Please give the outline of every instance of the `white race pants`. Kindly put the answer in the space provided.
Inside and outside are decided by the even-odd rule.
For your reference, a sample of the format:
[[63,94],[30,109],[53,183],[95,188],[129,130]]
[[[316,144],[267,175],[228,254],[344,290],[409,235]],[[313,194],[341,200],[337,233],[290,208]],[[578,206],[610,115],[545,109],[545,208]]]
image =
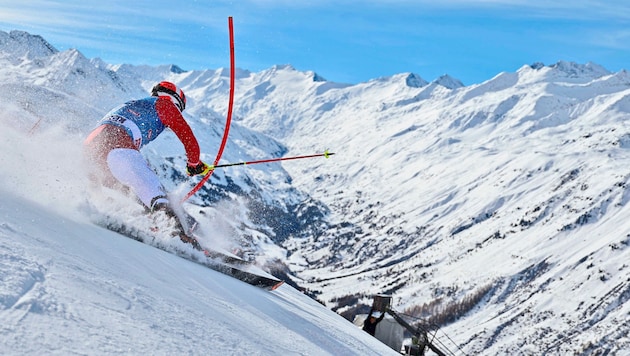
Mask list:
[[[149,166],[147,162],[138,150],[125,148],[116,148],[109,152],[107,158],[107,164],[113,176],[123,184],[131,188],[142,202],[146,206],[150,209],[152,208],[151,204],[153,199],[160,196],[165,197],[166,195],[157,175]],[[162,199],[157,199],[156,202],[165,202],[168,200],[164,198]]]

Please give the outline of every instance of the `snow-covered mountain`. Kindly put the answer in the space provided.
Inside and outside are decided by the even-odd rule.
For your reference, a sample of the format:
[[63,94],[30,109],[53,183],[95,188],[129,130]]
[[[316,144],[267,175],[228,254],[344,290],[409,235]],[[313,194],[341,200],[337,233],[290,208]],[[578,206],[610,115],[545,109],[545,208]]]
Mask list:
[[[625,71],[611,73],[594,63],[580,64],[561,61],[553,65],[531,64],[510,73],[502,73],[482,83],[466,86],[447,74],[430,82],[411,72],[352,85],[328,82],[316,73],[299,71],[288,65],[278,65],[259,73],[237,70],[234,121],[222,162],[236,162],[273,157],[320,153],[329,148],[334,157],[221,169],[185,209],[200,217],[213,232],[250,250],[262,264],[290,276],[291,282],[347,318],[366,311],[374,293],[392,293],[395,310],[441,327],[437,337],[457,344],[453,351],[469,354],[627,354],[630,349],[630,274],[629,270],[630,218],[628,185],[630,149],[630,75]],[[176,66],[153,67],[109,64],[82,56],[78,50],[58,51],[40,37],[13,31],[0,34],[0,75],[6,88],[0,94],[3,126],[24,133],[25,139],[4,155],[21,156],[20,144],[50,146],[51,137],[65,143],[63,147],[78,147],[57,160],[23,157],[24,168],[3,171],[2,184],[26,197],[37,191],[39,204],[81,212],[80,145],[82,137],[106,111],[123,100],[143,96],[158,79],[180,83],[190,100],[185,114],[201,143],[205,161],[212,161],[222,134],[228,102],[229,70],[184,71]],[[168,188],[178,192],[190,187],[183,174],[182,148],[169,136],[148,146],[145,154],[160,169]]]

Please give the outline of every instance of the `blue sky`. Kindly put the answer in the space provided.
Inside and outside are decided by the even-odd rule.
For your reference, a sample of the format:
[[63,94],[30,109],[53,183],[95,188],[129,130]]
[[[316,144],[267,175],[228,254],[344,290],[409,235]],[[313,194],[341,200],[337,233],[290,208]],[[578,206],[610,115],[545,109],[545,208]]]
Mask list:
[[523,65],[538,62],[552,64],[560,60],[597,63],[614,72],[630,68],[630,3],[626,0],[594,1],[512,0],[262,0],[204,1],[200,0],[154,1],[0,0],[0,30],[7,32],[16,29],[40,35],[59,50],[76,48],[89,58],[98,57],[111,64],[176,64],[185,69],[213,69],[229,66],[228,15],[234,18],[236,66],[256,72],[278,64],[290,64],[302,71],[311,70],[333,82],[356,83],[404,72],[414,72],[429,81],[447,73],[468,85],[482,82],[501,72],[514,72]]

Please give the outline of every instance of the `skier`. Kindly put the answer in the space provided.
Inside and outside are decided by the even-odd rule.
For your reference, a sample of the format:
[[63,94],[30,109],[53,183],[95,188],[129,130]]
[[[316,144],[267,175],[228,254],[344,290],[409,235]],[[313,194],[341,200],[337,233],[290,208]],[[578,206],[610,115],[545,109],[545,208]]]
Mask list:
[[88,136],[84,142],[87,161],[92,167],[90,178],[98,184],[123,191],[132,190],[150,213],[162,211],[168,216],[174,218],[182,241],[190,243],[197,248],[198,244],[196,240],[188,235],[169,203],[166,193],[155,172],[151,169],[139,150],[157,137],[167,127],[173,131],[184,146],[187,158],[187,172],[189,176],[208,174],[211,167],[200,160],[200,150],[198,142],[182,114],[186,106],[186,98],[182,90],[171,82],[163,81],[153,86],[150,97],[129,101],[115,108],[104,116],[93,131]]
[[373,336],[375,335],[376,327],[379,322],[383,320],[385,313],[381,313],[381,315],[377,318],[373,315],[374,309],[375,308],[371,308],[369,313],[368,316],[364,322],[363,329],[363,330],[367,332],[371,335]]

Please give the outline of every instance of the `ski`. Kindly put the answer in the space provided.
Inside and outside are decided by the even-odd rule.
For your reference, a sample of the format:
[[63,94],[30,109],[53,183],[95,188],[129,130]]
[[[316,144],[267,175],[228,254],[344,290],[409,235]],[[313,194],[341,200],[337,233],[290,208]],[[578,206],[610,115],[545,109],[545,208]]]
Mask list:
[[[285,282],[259,269],[254,265],[250,264],[240,264],[236,265],[228,262],[217,262],[211,259],[194,261],[214,270],[222,273],[254,286],[269,290],[271,291],[277,289]],[[256,271],[252,271],[252,269],[256,269]]]
[[[131,228],[123,224],[105,223],[100,223],[99,225],[118,234],[160,249],[204,266],[254,286],[272,291],[283,285],[284,281],[273,276],[252,263],[228,252],[202,248],[198,244],[189,244],[195,250],[201,252],[197,254],[192,254],[184,249],[179,249],[160,243],[148,233]],[[183,241],[181,246],[185,246]]]

